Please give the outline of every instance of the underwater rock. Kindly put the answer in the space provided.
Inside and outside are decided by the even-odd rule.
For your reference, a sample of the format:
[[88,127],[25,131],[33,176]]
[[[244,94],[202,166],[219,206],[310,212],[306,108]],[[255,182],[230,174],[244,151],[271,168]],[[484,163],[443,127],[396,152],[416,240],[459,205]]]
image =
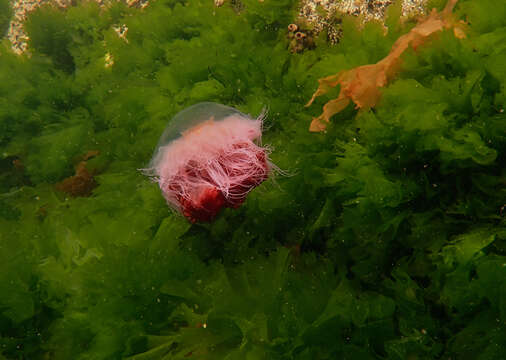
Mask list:
[[[338,42],[342,35],[342,31],[340,25],[340,16],[345,15],[361,16],[364,22],[375,20],[383,21],[388,7],[395,2],[391,0],[302,0],[300,4],[300,8],[297,21],[306,23],[312,30],[315,37],[322,31],[327,31],[328,40],[334,44]],[[402,0],[402,16],[405,18],[415,17],[422,14],[426,11],[425,6],[427,0]]]
[[[65,8],[77,5],[73,0],[55,0],[51,1],[45,0],[13,0],[12,5],[13,15],[8,27],[7,37],[11,43],[11,47],[14,52],[18,54],[22,54],[28,50],[28,46],[29,38],[24,29],[24,24],[31,12],[44,5],[49,5],[63,10]],[[143,9],[149,5],[149,0],[124,0],[129,7]],[[118,36],[126,40],[126,25],[120,25],[114,28]],[[101,6],[105,6],[106,2],[103,0],[95,0]]]

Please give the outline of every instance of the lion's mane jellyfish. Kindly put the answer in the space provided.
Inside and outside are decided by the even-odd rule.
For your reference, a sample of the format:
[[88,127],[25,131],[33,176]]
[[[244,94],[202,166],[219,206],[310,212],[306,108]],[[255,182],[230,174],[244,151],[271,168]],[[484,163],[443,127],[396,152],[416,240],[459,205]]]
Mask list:
[[264,114],[255,119],[233,108],[215,103],[206,102],[194,105],[178,113],[171,121],[162,135],[149,165],[145,172],[157,181],[164,196],[170,206],[181,213],[192,222],[212,220],[223,207],[236,208],[242,204],[250,191],[267,179],[271,171],[274,167],[268,158],[269,150],[260,144]]

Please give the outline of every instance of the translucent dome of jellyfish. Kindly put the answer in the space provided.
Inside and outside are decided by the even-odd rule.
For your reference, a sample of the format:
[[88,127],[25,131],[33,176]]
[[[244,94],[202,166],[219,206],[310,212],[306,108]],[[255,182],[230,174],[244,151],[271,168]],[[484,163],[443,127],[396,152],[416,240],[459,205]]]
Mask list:
[[261,146],[262,129],[265,112],[255,119],[231,107],[211,102],[204,102],[192,106],[178,113],[170,122],[161,137],[148,167],[144,172],[156,180],[169,206],[181,213],[192,222],[203,221],[212,221],[223,207],[237,208],[242,204],[250,191],[267,179],[274,167],[268,156],[270,152],[267,148]]

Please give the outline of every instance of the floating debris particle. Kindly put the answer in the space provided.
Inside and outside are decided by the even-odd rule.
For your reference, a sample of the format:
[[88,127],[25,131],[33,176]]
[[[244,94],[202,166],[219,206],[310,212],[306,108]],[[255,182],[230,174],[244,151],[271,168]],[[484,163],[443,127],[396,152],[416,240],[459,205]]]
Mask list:
[[108,51],[105,55],[105,60],[104,58],[106,68],[110,68],[114,63],[114,61],[112,56]]

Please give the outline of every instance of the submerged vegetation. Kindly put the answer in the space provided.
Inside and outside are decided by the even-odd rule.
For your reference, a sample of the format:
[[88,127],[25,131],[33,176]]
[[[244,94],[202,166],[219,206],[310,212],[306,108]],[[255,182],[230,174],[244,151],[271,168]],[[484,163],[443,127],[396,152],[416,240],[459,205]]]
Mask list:
[[11,6],[9,0],[0,0],[0,38],[4,36],[6,32],[12,15],[12,11]]
[[[506,192],[506,7],[493,0],[459,0],[454,11],[455,18],[466,21],[466,38],[460,39],[447,29],[416,50],[408,49],[402,54],[403,68],[382,90],[376,107],[357,113],[352,103],[333,117],[324,133],[310,133],[307,128],[324,103],[338,96],[339,87],[318,98],[312,108],[303,107],[317,88],[319,78],[378,61],[387,56],[396,39],[414,27],[415,23],[399,23],[398,6],[391,6],[386,36],[381,24],[370,22],[359,28],[351,18],[342,19],[343,37],[338,45],[328,45],[323,34],[314,40],[314,48],[290,53],[286,30],[297,12],[295,0],[243,0],[240,8],[227,4],[217,9],[211,0],[156,0],[144,9],[133,9],[114,2],[105,7],[86,1],[62,11],[48,6],[36,10],[25,25],[30,37],[30,56],[13,54],[5,38],[0,47],[0,359],[355,359],[500,359],[506,352],[506,229],[504,220]],[[265,105],[270,109],[263,141],[273,147],[272,161],[291,174],[256,188],[239,210],[225,209],[214,223],[192,224],[168,210],[158,187],[136,169],[145,167],[164,128],[176,112],[199,101],[216,101],[257,116]],[[114,30],[124,24],[128,30],[123,38]],[[441,11],[445,1],[429,1]]]

